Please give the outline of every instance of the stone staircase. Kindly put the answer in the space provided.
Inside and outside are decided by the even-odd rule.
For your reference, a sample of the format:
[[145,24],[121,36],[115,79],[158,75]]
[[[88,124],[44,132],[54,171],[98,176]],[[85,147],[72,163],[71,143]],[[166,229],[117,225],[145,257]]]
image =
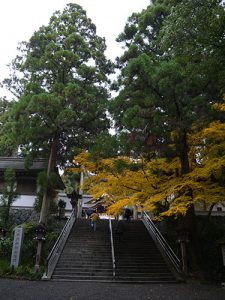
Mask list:
[[63,281],[111,281],[113,272],[112,269],[112,260],[109,227],[109,220],[100,220],[98,223],[96,233],[92,230],[89,219],[78,219],[75,223],[68,238],[67,242],[60,257],[52,276],[52,280]]
[[162,256],[141,220],[135,221],[134,220],[128,221],[113,221],[113,230],[116,268],[115,271],[115,280],[121,282],[139,282],[162,283],[175,283],[176,279],[167,265]]
[[109,220],[99,220],[96,232],[91,229],[90,220],[84,219],[78,219],[74,225],[61,255],[52,276],[52,280],[59,281],[91,281],[116,282],[175,283],[176,279],[171,272],[154,243],[142,221],[119,221],[119,226],[117,221],[112,221],[116,269],[115,267],[115,276],[113,276],[113,271],[111,245],[110,239]]

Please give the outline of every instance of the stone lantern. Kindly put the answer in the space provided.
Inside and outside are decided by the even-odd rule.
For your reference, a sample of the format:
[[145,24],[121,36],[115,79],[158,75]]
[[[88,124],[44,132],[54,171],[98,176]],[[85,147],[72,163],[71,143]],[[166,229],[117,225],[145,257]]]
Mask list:
[[0,228],[0,240],[3,240],[6,236],[7,230],[3,228]]
[[46,227],[42,224],[40,223],[35,229],[35,233],[36,235],[34,239],[40,241],[45,241],[46,239],[46,231],[47,233]]

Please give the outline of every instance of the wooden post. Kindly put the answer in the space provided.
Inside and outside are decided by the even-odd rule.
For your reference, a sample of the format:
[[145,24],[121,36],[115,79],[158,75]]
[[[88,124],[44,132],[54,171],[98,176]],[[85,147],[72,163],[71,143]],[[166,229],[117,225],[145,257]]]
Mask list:
[[185,276],[189,275],[188,274],[187,257],[187,243],[189,243],[188,232],[185,230],[181,230],[179,234],[179,236],[177,242],[178,243],[180,244],[181,255],[182,265],[182,270]]
[[[83,199],[81,198],[82,199],[78,199],[77,208],[77,217],[80,218],[82,217],[82,209]],[[80,181],[79,194],[82,198],[83,195],[83,188],[84,178],[84,174],[82,170],[80,176]]]
[[188,273],[187,260],[186,244],[186,241],[182,240],[180,243],[181,252],[182,262],[182,270],[185,275],[189,274]]
[[133,219],[136,220],[137,220],[137,208],[135,204],[133,207]]
[[35,271],[36,273],[39,269],[40,265],[41,254],[42,250],[42,245],[43,241],[42,240],[38,240],[37,252],[36,253],[35,267]]

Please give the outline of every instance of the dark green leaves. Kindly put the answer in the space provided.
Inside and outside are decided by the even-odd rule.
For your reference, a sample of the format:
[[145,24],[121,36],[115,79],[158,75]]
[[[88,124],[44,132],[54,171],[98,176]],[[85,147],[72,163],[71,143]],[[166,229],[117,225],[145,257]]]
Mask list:
[[33,152],[42,156],[47,154],[53,140],[58,139],[58,163],[65,161],[68,157],[73,156],[74,147],[87,146],[92,143],[92,139],[102,131],[107,130],[109,123],[106,117],[107,101],[108,94],[106,89],[108,84],[108,75],[111,71],[111,64],[106,58],[104,54],[106,47],[104,39],[96,35],[96,27],[86,15],[85,11],[78,5],[69,3],[62,12],[56,12],[50,20],[49,25],[41,27],[36,31],[28,42],[21,43],[19,47],[19,54],[11,64],[12,72],[11,78],[5,81],[9,88],[19,96],[18,101],[11,110],[7,120],[4,125],[3,132],[0,143],[6,144],[19,145],[23,152],[29,153]]

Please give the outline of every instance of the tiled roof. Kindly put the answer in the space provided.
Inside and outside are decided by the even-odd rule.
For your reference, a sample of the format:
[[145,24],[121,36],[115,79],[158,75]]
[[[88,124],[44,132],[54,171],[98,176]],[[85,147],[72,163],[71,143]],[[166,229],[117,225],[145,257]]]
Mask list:
[[[0,170],[4,170],[7,168],[11,168],[15,170],[25,170],[24,162],[25,162],[24,158],[16,157],[0,157]],[[29,170],[42,170],[46,169],[46,161],[43,159],[36,159],[30,167],[29,165]]]
[[[36,180],[37,174],[41,171],[43,171],[47,169],[47,167],[46,160],[42,159],[35,159],[29,169],[26,169],[24,163],[25,162],[24,158],[18,157],[1,157],[0,155],[0,183],[3,178],[5,169],[10,168],[14,169],[16,173],[16,176],[20,179],[28,178],[31,179]],[[58,168],[55,170],[58,175],[58,179],[57,188],[60,189],[64,189],[65,187],[58,172]]]

